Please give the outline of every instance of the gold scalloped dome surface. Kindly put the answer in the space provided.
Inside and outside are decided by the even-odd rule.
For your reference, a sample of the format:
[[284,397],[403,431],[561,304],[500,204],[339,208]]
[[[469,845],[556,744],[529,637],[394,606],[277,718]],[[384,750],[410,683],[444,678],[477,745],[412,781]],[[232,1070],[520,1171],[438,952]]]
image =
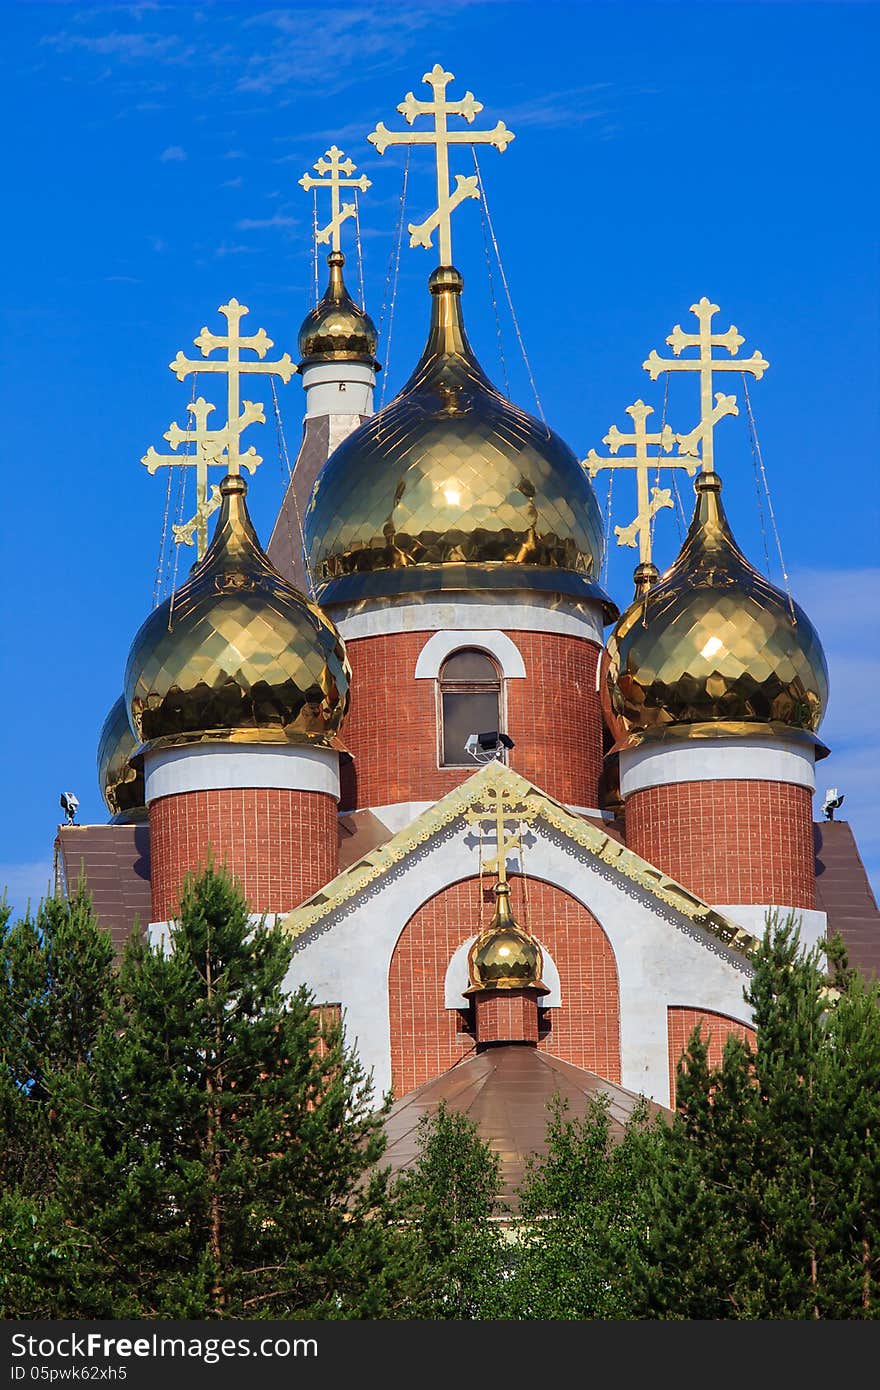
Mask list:
[[138,741],[131,730],[125,699],[121,695],[112,707],[104,723],[99,738],[97,756],[98,781],[102,796],[114,823],[130,823],[145,820],[147,815],[143,769],[139,761],[131,761],[138,747]]
[[496,909],[492,925],[475,940],[469,951],[468,962],[471,990],[510,989],[532,987],[544,988],[541,978],[543,963],[542,951],[533,938],[519,928],[511,913],[509,904],[510,888],[508,883],[499,883],[495,885]]
[[285,742],[331,746],[348,708],[350,670],[342,639],[322,610],[280,576],[262,550],[245,505],[246,484],[240,476],[227,476],[220,486],[222,505],[212,544],[185,584],[151,614],[134,638],[126,667],[125,694],[131,724],[143,742],[169,744],[218,739],[248,742]]
[[822,719],[828,696],[828,670],[819,637],[803,610],[753,568],[735,543],[720,499],[721,481],[715,473],[699,475],[695,481],[697,501],[692,523],[678,558],[667,572],[622,615],[608,639],[601,684],[605,716],[620,745],[669,732],[690,736],[713,733],[711,725],[726,724],[725,734],[754,734],[759,724],[769,733],[795,730],[814,736]]
[[305,541],[319,596],[325,602],[445,589],[499,588],[542,589],[605,600],[597,584],[603,549],[601,518],[590,481],[571,449],[547,426],[510,403],[492,386],[473,354],[463,328],[460,301],[462,279],[457,269],[436,269],[430,278],[432,320],[426,348],[413,374],[395,400],[352,432],[331,455],[318,478],[304,518]]
[[343,361],[356,361],[366,363],[378,370],[375,355],[378,343],[378,333],[369,315],[357,306],[350,296],[345,285],[342,272],[345,258],[342,252],[332,252],[328,258],[330,273],[327,289],[316,307],[306,315],[299,333],[300,368],[324,362]]

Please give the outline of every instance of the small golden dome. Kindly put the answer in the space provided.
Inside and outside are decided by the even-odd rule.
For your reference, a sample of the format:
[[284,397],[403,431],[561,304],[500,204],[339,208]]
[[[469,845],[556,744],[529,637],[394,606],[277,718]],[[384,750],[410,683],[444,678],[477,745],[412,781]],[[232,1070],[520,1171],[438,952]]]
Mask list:
[[603,709],[619,746],[668,732],[692,738],[720,733],[753,735],[761,725],[767,733],[795,730],[812,738],[820,723],[828,697],[827,665],[819,639],[804,611],[752,567],[735,543],[720,499],[721,481],[715,473],[699,475],[695,481],[697,504],[688,534],[674,565],[634,601],[610,634],[602,679]]
[[352,432],[330,456],[318,479],[305,516],[305,541],[322,602],[448,589],[541,589],[604,600],[612,618],[617,615],[597,584],[603,549],[601,518],[589,478],[571,449],[547,426],[510,403],[491,384],[473,354],[464,331],[460,302],[463,281],[457,269],[442,266],[431,274],[432,316],[428,342],[414,373],[395,400]]
[[470,948],[468,959],[470,986],[468,993],[484,990],[534,988],[546,993],[541,977],[543,966],[542,952],[532,937],[517,926],[510,909],[510,886],[506,881],[495,884],[496,904],[494,918],[490,927],[479,935]]
[[131,729],[124,697],[120,696],[114,704],[105,721],[99,738],[97,758],[99,784],[104,801],[111,814],[113,824],[123,824],[144,821],[147,817],[142,760],[134,757],[139,744]]
[[246,483],[240,476],[227,476],[220,485],[222,505],[212,544],[187,581],[148,617],[133,641],[126,668],[125,693],[131,724],[143,742],[170,744],[217,739],[226,741],[308,743],[330,747],[348,708],[350,670],[342,638],[321,609],[279,575],[260,547],[245,505]]
[[353,361],[368,364],[376,371],[381,370],[375,358],[378,341],[377,331],[369,315],[357,306],[348,293],[343,278],[342,269],[345,259],[343,253],[334,250],[328,257],[330,272],[328,286],[318,305],[307,314],[299,332],[300,369],[316,364],[337,361]]

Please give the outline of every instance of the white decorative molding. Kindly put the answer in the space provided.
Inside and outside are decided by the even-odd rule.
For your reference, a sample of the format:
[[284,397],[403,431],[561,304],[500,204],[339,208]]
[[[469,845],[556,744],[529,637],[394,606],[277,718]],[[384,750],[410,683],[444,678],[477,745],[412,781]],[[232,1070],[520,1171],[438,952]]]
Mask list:
[[416,679],[438,679],[443,662],[451,655],[464,648],[476,648],[494,657],[504,678],[526,678],[525,666],[518,648],[509,636],[500,630],[468,629],[436,631],[428,640],[419,653],[414,673]]
[[603,642],[604,620],[601,604],[590,600],[577,601],[548,594],[544,599],[533,591],[479,591],[471,594],[456,593],[455,597],[426,595],[415,602],[411,596],[331,606],[333,619],[346,641],[367,637],[417,631],[437,632],[449,629],[478,630],[554,633],[581,638],[601,646]]
[[718,906],[718,910],[746,928],[759,938],[764,934],[767,913],[778,913],[781,920],[793,913],[798,920],[801,944],[808,949],[827,938],[827,916],[825,912],[813,909],[795,908],[783,905],[771,905],[740,904]]
[[146,799],[148,803],[163,797],[194,791],[237,789],[284,789],[323,793],[339,799],[339,755],[333,751],[301,745],[271,745],[207,743],[147,752],[144,759]]
[[[468,940],[460,944],[451,957],[445,977],[444,990],[445,1007],[449,1009],[458,1009],[467,1008],[470,1002],[463,992],[469,987],[468,954],[476,936],[471,936]],[[561,989],[559,973],[555,962],[543,944],[535,938],[541,950],[543,959],[542,979],[544,984],[548,987],[549,993],[540,999],[540,1008],[561,1007]]]
[[620,754],[620,783],[622,796],[657,786],[711,780],[752,780],[780,782],[807,787],[811,791],[815,790],[814,751],[812,747],[780,739],[738,738],[697,739],[675,743],[646,743],[637,748],[623,750]]

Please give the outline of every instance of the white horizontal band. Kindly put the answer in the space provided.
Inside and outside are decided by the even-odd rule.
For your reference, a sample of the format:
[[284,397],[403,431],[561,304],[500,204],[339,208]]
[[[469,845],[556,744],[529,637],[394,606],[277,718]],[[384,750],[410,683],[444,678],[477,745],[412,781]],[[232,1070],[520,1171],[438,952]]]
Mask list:
[[373,389],[375,384],[375,373],[369,365],[355,362],[340,361],[328,363],[321,363],[306,367],[302,372],[302,382],[307,394],[306,413],[308,417],[343,415],[354,417],[372,414]]
[[270,789],[299,790],[327,794],[339,800],[338,754],[334,751],[299,745],[263,745],[218,743],[187,746],[156,751],[145,755],[145,787],[147,803],[163,797],[192,791],[238,789]]
[[827,938],[827,914],[822,911],[778,905],[736,904],[738,905],[718,905],[717,910],[758,937],[763,937],[767,914],[778,913],[780,920],[784,920],[792,912],[799,924],[801,945],[808,948]]
[[333,605],[333,619],[345,640],[402,632],[489,629],[517,632],[546,632],[578,637],[603,645],[604,624],[601,604],[591,600],[575,601],[548,594],[545,603],[533,591],[483,591],[472,594],[456,594],[454,600],[447,596],[427,595],[416,603],[411,597]]
[[638,791],[661,785],[712,780],[748,780],[775,781],[803,786],[815,791],[814,751],[812,747],[775,739],[711,738],[677,743],[647,744],[620,752],[620,787],[624,797]]

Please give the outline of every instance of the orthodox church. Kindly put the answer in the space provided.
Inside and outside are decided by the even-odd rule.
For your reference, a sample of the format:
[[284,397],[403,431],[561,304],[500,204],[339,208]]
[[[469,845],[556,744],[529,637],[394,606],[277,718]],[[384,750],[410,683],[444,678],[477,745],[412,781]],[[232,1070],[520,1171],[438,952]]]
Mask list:
[[[204,399],[191,404],[192,426],[165,437],[194,444],[202,491],[186,540],[200,540],[198,564],[135,633],[97,754],[108,825],[61,827],[56,843],[57,879],[66,892],[85,874],[100,917],[120,942],[138,922],[154,942],[166,940],[185,878],[212,857],[236,875],[254,913],[280,919],[295,945],[289,985],[307,984],[324,1015],[339,1018],[381,1093],[393,1091],[388,1156],[399,1167],[413,1157],[417,1119],[443,1100],[471,1114],[501,1156],[508,1192],[542,1138],[548,1099],[558,1091],[577,1115],[596,1091],[608,1094],[617,1127],[643,1095],[659,1108],[674,1105],[675,1066],[695,1025],[703,1025],[715,1060],[728,1036],[753,1034],[743,994],[767,910],[796,911],[805,944],[841,931],[856,966],[880,968],[880,919],[848,824],[814,820],[813,801],[829,678],[819,636],[793,596],[769,583],[737,546],[715,466],[714,429],[736,398],[712,393],[714,371],[761,374],[763,358],[738,358],[739,333],[714,334],[709,300],[693,305],[699,331],[671,333],[672,359],[648,358],[649,374],[692,369],[701,379],[701,421],[688,435],[648,434],[643,402],[629,408],[634,434],[608,434],[609,457],[581,460],[550,426],[511,403],[486,376],[465,333],[465,287],[451,257],[451,212],[480,191],[477,178],[448,177],[449,150],[462,143],[508,146],[510,130],[472,130],[479,102],[447,100],[448,72],[426,74],[433,100],[402,102],[405,121],[434,117],[420,138],[437,156],[437,211],[410,238],[441,249],[422,307],[426,347],[398,395],[374,412],[378,332],[346,287],[339,229],[354,210],[339,190],[369,186],[334,146],[301,183],[333,193],[327,289],[299,330],[299,360],[265,361],[272,340],[239,332],[244,305],[223,305],[228,332],[197,337],[203,360],[174,359],[174,371],[226,373],[228,424],[209,431]],[[273,532],[263,545],[250,520],[244,471],[256,466],[239,439],[261,408],[240,398],[240,372],[300,376],[306,399],[302,442]],[[605,537],[591,478],[603,466],[636,471],[640,512],[618,538],[640,548],[635,597],[620,609],[600,585]],[[691,524],[675,563],[660,575],[650,555],[654,517],[670,493],[648,486],[649,471],[681,468],[694,487]],[[370,138],[377,150],[418,140],[380,125]],[[148,468],[187,462],[149,451]],[[208,490],[207,467],[223,468],[223,481]]]

